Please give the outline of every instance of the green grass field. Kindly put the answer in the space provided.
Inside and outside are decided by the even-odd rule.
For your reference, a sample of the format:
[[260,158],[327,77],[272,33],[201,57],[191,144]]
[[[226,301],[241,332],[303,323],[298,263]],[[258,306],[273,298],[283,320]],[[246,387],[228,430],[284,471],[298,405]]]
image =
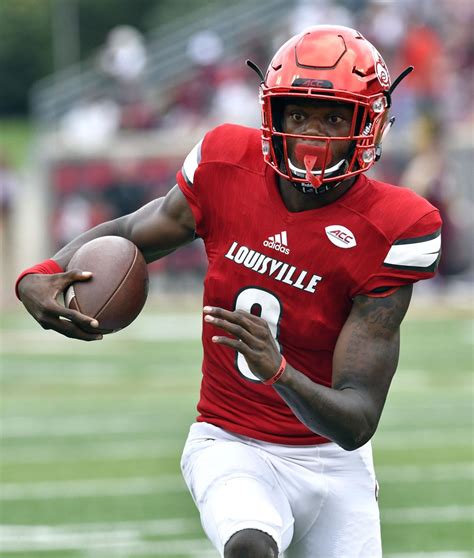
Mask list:
[[22,118],[0,118],[0,153],[4,153],[7,157],[9,164],[18,169],[22,167],[25,163],[34,133],[33,126],[29,120]]
[[[193,312],[174,315],[149,309],[128,329],[92,345],[70,340],[42,330],[25,314],[6,314],[2,325],[1,443],[1,556],[8,558],[137,558],[154,556],[164,558],[209,558],[217,556],[203,535],[195,508],[179,474],[179,456],[189,426],[194,418],[200,375],[199,315]],[[468,318],[409,318],[403,328],[402,358],[374,444],[377,473],[381,486],[380,497],[385,558],[467,558],[472,556],[473,487],[472,324]]]

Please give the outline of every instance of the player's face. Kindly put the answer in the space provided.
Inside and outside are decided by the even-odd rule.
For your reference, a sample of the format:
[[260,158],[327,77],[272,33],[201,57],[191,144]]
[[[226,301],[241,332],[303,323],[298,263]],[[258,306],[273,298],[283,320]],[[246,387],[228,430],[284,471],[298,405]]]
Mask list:
[[[285,105],[283,112],[283,119],[282,126],[285,133],[309,136],[336,137],[347,137],[351,129],[353,114],[353,107],[349,104],[327,101],[316,101],[309,99],[305,100],[292,100]],[[299,138],[287,138],[288,154],[291,161],[299,167],[303,169],[303,161],[298,160],[296,146],[300,143],[305,143],[317,146],[325,147],[325,142],[316,140],[306,140]],[[329,166],[336,163],[345,157],[350,147],[350,139],[331,141],[331,161],[327,161]],[[315,167],[320,169],[321,165],[317,163]]]

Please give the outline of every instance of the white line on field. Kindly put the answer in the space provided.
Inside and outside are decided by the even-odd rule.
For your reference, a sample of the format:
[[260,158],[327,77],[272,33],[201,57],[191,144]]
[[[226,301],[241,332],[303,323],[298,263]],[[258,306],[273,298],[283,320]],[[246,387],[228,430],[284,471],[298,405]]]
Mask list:
[[99,548],[105,545],[125,545],[140,544],[139,533],[132,531],[126,531],[114,530],[116,531],[73,534],[74,533],[55,533],[37,532],[21,538],[10,538],[2,534],[1,545],[2,552],[15,551],[30,551],[34,550],[38,551],[53,550],[76,550],[84,548]]
[[64,499],[71,498],[90,498],[106,496],[113,497],[129,495],[138,495],[154,493],[181,492],[185,490],[185,485],[181,475],[163,475],[156,479],[144,478],[137,477],[133,478],[103,479],[26,483],[12,483],[0,485],[0,500],[7,500]]
[[69,523],[54,525],[36,525],[6,524],[0,525],[0,539],[17,538],[19,539],[52,536],[56,534],[91,532],[99,531],[134,530],[146,535],[166,535],[181,534],[185,532],[198,524],[196,520],[185,518],[175,518],[173,519],[147,520],[106,522]]
[[[95,418],[85,415],[67,417],[61,416],[48,419],[39,419],[35,417],[18,417],[14,419],[3,419],[1,425],[1,438],[6,439],[29,437],[38,437],[83,436],[87,435],[96,436],[101,436],[105,434],[120,434],[158,431],[160,416],[135,416],[134,415],[119,415],[99,416]],[[420,446],[426,443],[432,444],[435,440],[438,444],[442,440],[443,445],[458,442],[468,443],[472,438],[472,428],[468,425],[461,427],[441,426],[437,428],[401,430],[385,430],[377,434],[374,443],[385,446],[415,443]]]
[[[183,534],[200,524],[190,519],[179,518],[171,520],[134,521],[110,523],[99,523],[69,524],[54,526],[5,525],[0,527],[1,551],[20,552],[27,550],[31,551],[64,550],[81,550],[86,555],[95,550],[101,550],[101,556],[120,556],[125,550],[128,558],[130,550],[135,554],[156,554],[181,555],[186,553],[190,557],[217,556],[207,539],[193,539],[183,540]],[[177,535],[181,536],[178,540],[156,541],[147,542],[140,539],[146,535],[162,536]],[[91,554],[97,558],[97,553]]]
[[[182,314],[166,314],[150,316],[142,316],[129,328],[111,337],[108,337],[102,342],[103,346],[97,344],[90,353],[102,350],[113,351],[126,341],[184,341],[200,339],[201,333],[202,318],[200,313],[184,313]],[[21,350],[22,354],[39,352],[49,354],[65,353],[72,354],[84,354],[85,344],[80,344],[58,335],[45,334],[43,330],[39,329],[15,330],[8,330],[1,332],[5,345],[10,353],[14,350]]]
[[[14,525],[10,524],[0,525],[0,541],[29,540],[43,540],[56,537],[65,537],[69,534],[78,535],[82,533],[91,534],[101,534],[109,532],[138,532],[142,535],[180,535],[188,533],[200,523],[196,520],[185,518],[178,518],[174,519],[128,521],[87,523],[70,523],[58,525]],[[382,511],[382,523],[404,524],[412,522],[421,523],[453,522],[473,519],[474,506],[446,506],[442,507],[390,508]]]
[[379,432],[373,440],[373,447],[379,449],[420,448],[451,447],[471,447],[473,443],[472,436],[472,428],[467,426],[462,428],[416,429],[409,431],[404,430]]
[[453,551],[430,552],[400,553],[391,554],[387,554],[385,558],[472,558],[472,553],[468,551]]
[[[18,433],[9,435],[2,434],[0,440],[11,440],[31,437],[43,440],[40,448],[39,455],[45,455],[45,445],[51,439],[65,437],[69,438],[84,437],[92,440],[97,437],[102,437],[110,435],[147,434],[155,432],[157,437],[143,438],[138,442],[134,441],[127,442],[132,451],[144,451],[144,455],[155,455],[155,448],[159,448],[163,441],[158,437],[161,433],[159,427],[151,425],[117,424],[118,425],[97,422],[95,428],[91,426],[82,428],[58,424],[52,427],[51,432],[47,432],[40,428],[37,434]],[[377,450],[421,449],[438,448],[442,445],[443,448],[461,447],[468,448],[473,446],[471,428],[451,430],[424,430],[388,432],[379,433],[373,440],[373,447]],[[31,459],[35,460],[36,449],[26,441],[24,445],[9,448],[3,443],[2,453],[8,461],[13,460],[18,449],[18,455],[32,455]],[[49,442],[49,447],[54,451],[59,447],[61,451],[68,451],[69,446],[77,449],[76,440],[66,444],[61,441],[56,447],[54,442]],[[112,442],[103,439],[100,443],[106,445]],[[183,434],[181,447],[183,445],[187,434]],[[157,455],[160,455],[160,449],[156,449]],[[87,447],[89,442],[83,445]],[[182,430],[186,430],[186,425]]]
[[[111,556],[116,557],[131,558],[136,555],[148,555],[156,556],[158,551],[162,551],[163,548],[159,542],[159,548],[156,547],[156,543],[144,543],[130,548],[131,554],[125,549],[112,549],[105,554],[101,551],[101,558],[105,558]],[[384,558],[473,558],[472,552],[466,551],[444,551],[440,552],[436,551],[434,552],[426,552],[386,554]],[[218,558],[217,551],[210,548],[207,551],[203,540],[203,549],[190,551],[187,558]],[[174,552],[166,552],[170,555],[176,554],[179,555],[179,546],[173,548]],[[86,558],[98,558],[95,554],[93,556],[86,552],[82,554]]]
[[[186,491],[185,483],[179,474],[174,475],[166,475],[155,478],[145,477],[137,477],[113,479],[99,479],[13,483],[0,484],[0,499],[6,501],[18,501],[44,499],[90,498],[101,496],[118,497],[126,495],[135,495],[165,493],[177,493]],[[377,469],[377,474],[382,484],[416,482],[431,482],[469,480],[474,479],[473,468],[470,464],[462,463],[458,464],[436,465],[422,467],[401,467],[397,468],[389,467],[381,467]]]
[[[20,445],[16,444],[12,447],[1,447],[0,461],[3,465],[12,464],[61,463],[80,461],[85,462],[97,460],[125,460],[141,458],[158,458],[171,457],[181,453],[185,439],[185,434],[181,440],[172,440],[165,438],[158,438],[123,441],[108,441],[90,442],[77,445],[76,441],[69,443],[43,443],[39,446],[32,444]],[[457,480],[451,477],[472,479],[474,467],[465,462],[450,462],[446,464],[389,466],[377,466],[377,473],[390,481],[394,479],[407,482],[422,480]]]
[[[181,440],[172,440],[164,438],[157,438],[123,441],[92,441],[78,445],[75,439],[69,443],[62,443],[44,442],[40,445],[33,444],[15,445],[11,447],[2,446],[1,451],[0,461],[3,465],[14,464],[57,463],[65,463],[78,461],[85,462],[97,460],[125,460],[143,458],[153,459],[158,458],[172,457],[181,453],[185,440],[184,433]],[[453,477],[468,479],[472,479],[473,467],[464,462],[451,462],[444,464],[401,466],[376,466],[377,475],[384,481],[396,480],[403,482],[412,482],[420,480],[457,480]],[[384,445],[377,442],[375,447],[379,448]],[[438,441],[434,440],[432,446],[436,447]],[[411,447],[404,443],[400,447]]]
[[208,541],[204,539],[172,540],[151,542],[140,541],[135,533],[115,531],[108,533],[103,533],[60,536],[54,538],[37,541],[13,541],[2,543],[1,552],[47,551],[62,550],[76,550],[90,552],[94,551],[92,555],[97,558],[99,550],[101,557],[113,555],[130,557],[131,553],[139,555],[147,554],[164,555],[181,555],[185,554],[191,557],[207,555],[211,556],[212,547]]
[[402,483],[413,482],[445,482],[449,481],[470,480],[474,479],[474,464],[467,462],[448,462],[450,463],[423,465],[376,466],[375,469],[377,478],[384,484],[392,482]]
[[123,460],[141,458],[157,458],[172,457],[181,453],[185,439],[184,435],[182,441],[174,441],[166,439],[135,440],[114,442],[106,441],[79,444],[43,444],[39,447],[31,445],[17,446],[8,449],[2,448],[0,463],[5,464],[62,463],[79,461],[84,462],[98,460]]
[[[18,552],[26,550],[32,551],[63,550],[81,550],[85,553],[101,549],[101,556],[112,555],[116,556],[126,549],[134,554],[165,553],[170,555],[189,553],[193,556],[206,554],[210,556],[215,554],[209,542],[202,538],[183,540],[183,536],[198,523],[189,519],[178,518],[171,520],[132,521],[111,523],[100,523],[68,524],[52,526],[4,525],[0,529],[3,551]],[[423,518],[436,516],[435,521],[452,520],[464,508],[449,507],[445,508],[415,508],[387,510],[386,513],[403,516],[412,511],[409,522],[416,516],[416,522],[419,516]],[[389,554],[386,558],[464,558],[470,555],[464,551],[442,552],[410,553]],[[154,541],[144,541],[143,537],[149,535],[180,535],[180,540]]]
[[70,417],[55,417],[49,420],[27,419],[17,419],[13,421],[3,420],[1,427],[1,437],[4,439],[30,437],[39,437],[82,436],[86,435],[99,436],[106,434],[121,434],[147,432],[157,432],[160,426],[158,422],[160,418],[156,416],[148,417],[121,416],[112,416],[92,418],[86,416]]
[[417,507],[397,508],[382,510],[381,514],[383,523],[403,524],[412,523],[438,523],[466,521],[474,521],[474,506],[440,506],[438,507]]
[[[207,539],[188,539],[190,540],[166,541],[155,542],[151,541],[142,542],[137,544],[125,545],[109,548],[100,548],[100,558],[132,558],[135,556],[143,557],[148,555],[154,557],[166,555],[171,556],[186,556],[186,558],[219,558],[218,554]],[[97,550],[93,548],[82,552],[83,558],[98,558]]]

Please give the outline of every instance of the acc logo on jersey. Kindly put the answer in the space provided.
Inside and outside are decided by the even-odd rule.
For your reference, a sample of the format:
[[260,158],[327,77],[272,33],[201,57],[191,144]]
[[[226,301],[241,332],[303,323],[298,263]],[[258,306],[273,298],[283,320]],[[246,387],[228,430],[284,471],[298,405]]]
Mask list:
[[341,225],[333,225],[325,227],[325,231],[328,238],[333,244],[341,248],[348,249],[356,246],[356,240],[353,234],[350,230],[345,227]]

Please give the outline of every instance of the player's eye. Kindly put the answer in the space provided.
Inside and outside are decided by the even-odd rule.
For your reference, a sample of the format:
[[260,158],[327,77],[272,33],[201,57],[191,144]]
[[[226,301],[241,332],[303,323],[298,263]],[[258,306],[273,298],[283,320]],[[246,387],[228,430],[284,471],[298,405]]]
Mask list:
[[328,119],[329,123],[335,125],[343,123],[345,120],[344,118],[337,114],[330,114],[328,117]]
[[305,117],[304,116],[301,112],[294,111],[290,113],[290,117],[293,121],[298,122],[298,123],[303,121]]

